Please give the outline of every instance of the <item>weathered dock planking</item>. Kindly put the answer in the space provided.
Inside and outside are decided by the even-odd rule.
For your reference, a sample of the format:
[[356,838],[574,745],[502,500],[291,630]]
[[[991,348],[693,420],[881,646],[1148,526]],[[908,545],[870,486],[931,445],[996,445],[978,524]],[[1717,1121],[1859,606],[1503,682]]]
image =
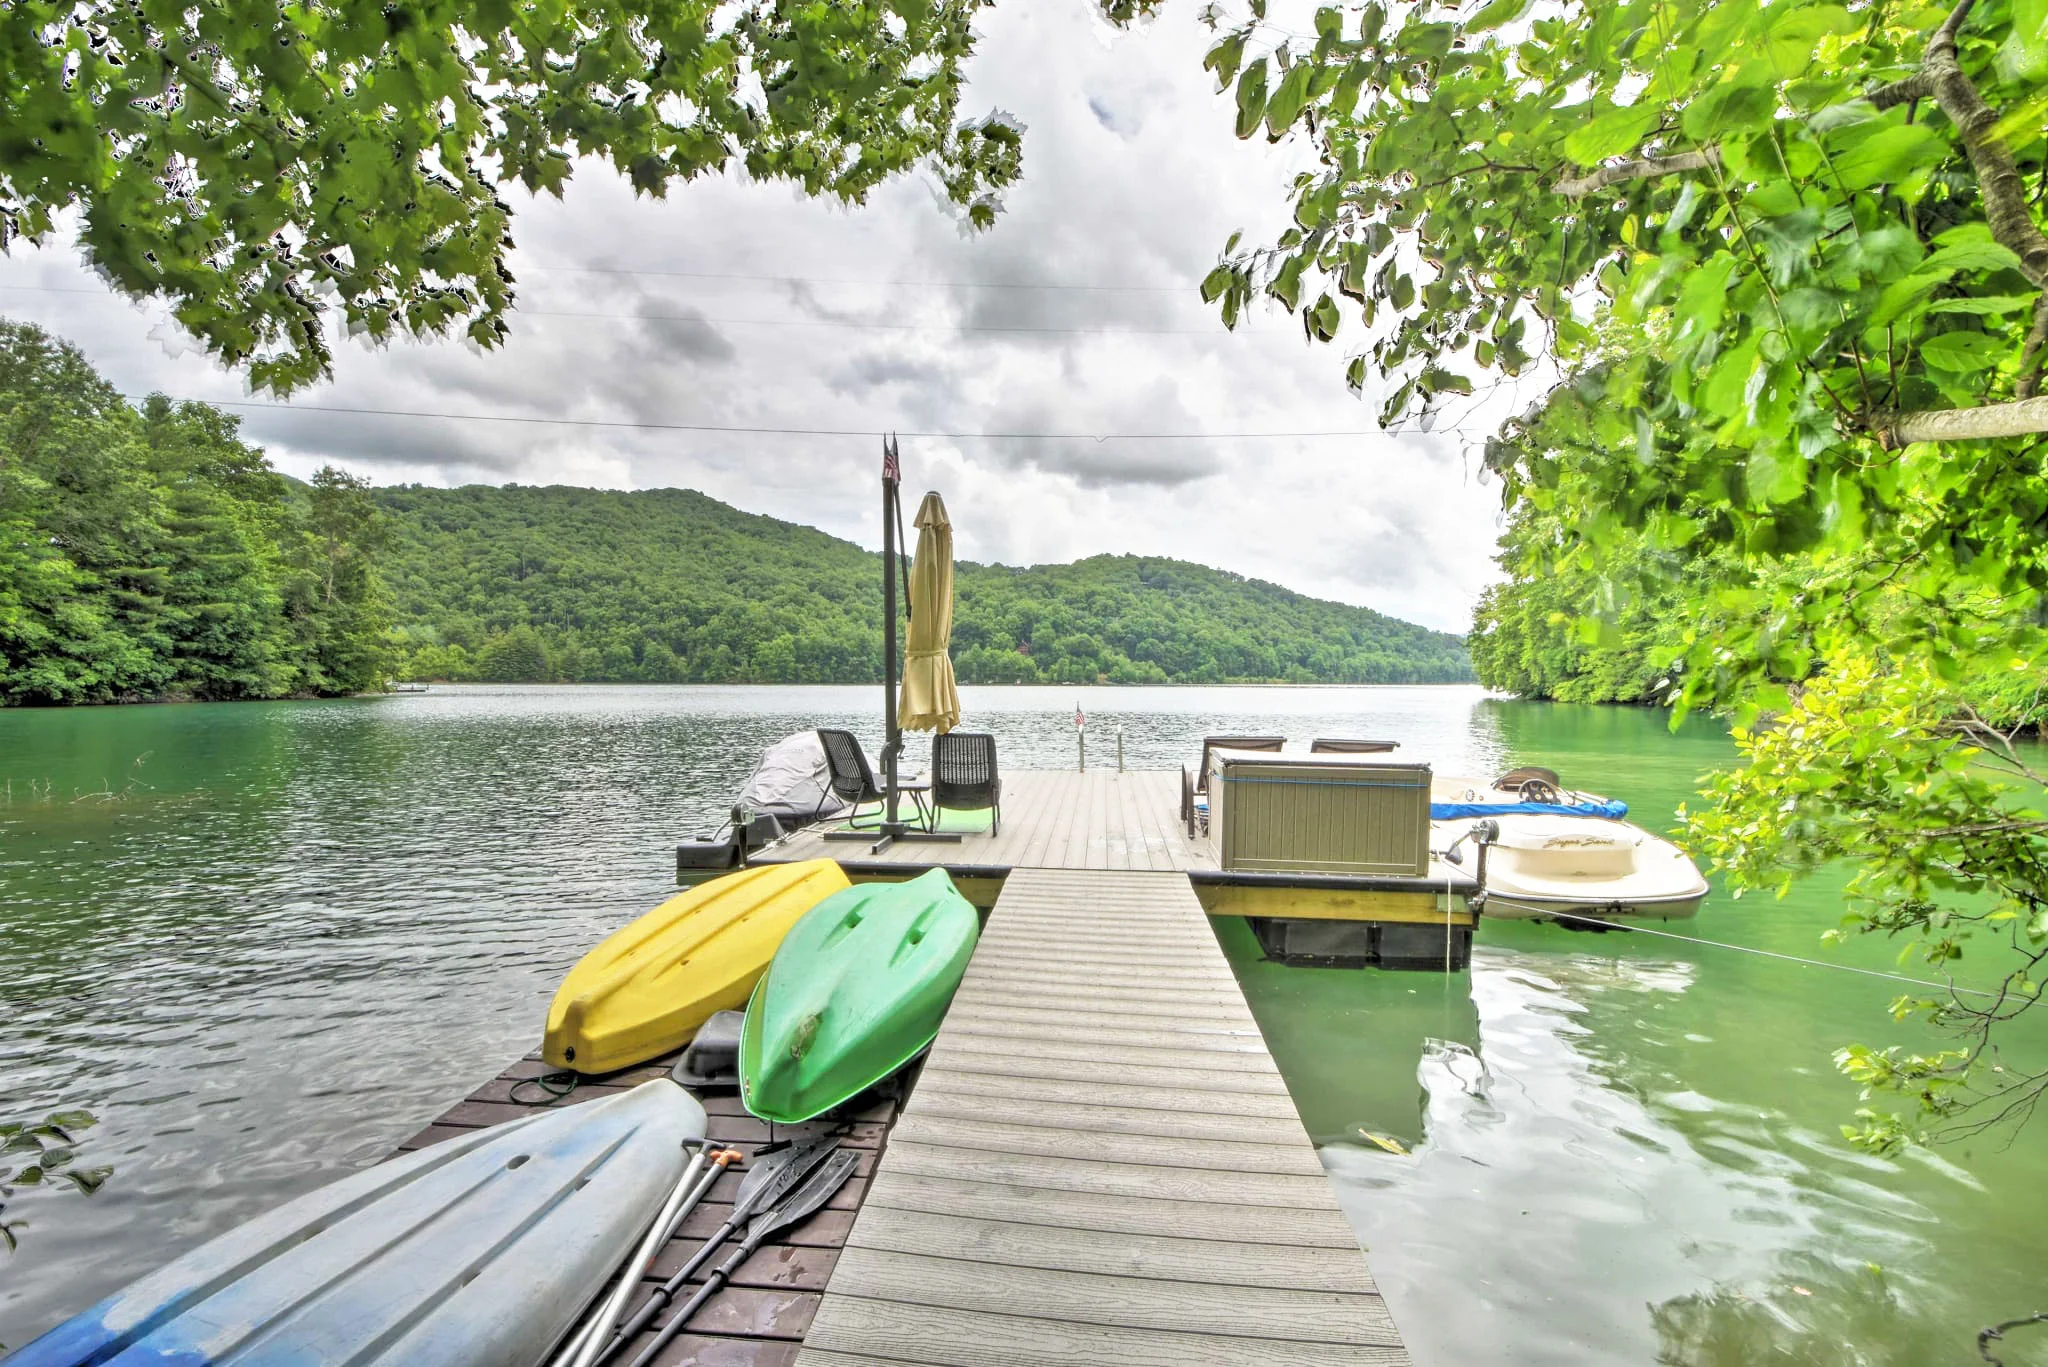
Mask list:
[[[964,981],[849,1233],[796,1360],[800,1367],[863,1367],[868,1364],[1006,1364],[1406,1364],[1404,1345],[1186,877],[1171,871],[1017,869],[1009,875]],[[1056,1032],[1077,1030],[1086,1047],[1055,1052]]]
[[931,866],[947,868],[966,895],[985,908],[993,904],[1004,876],[1018,868],[1180,873],[1193,883],[1204,909],[1215,915],[1284,916],[1291,918],[1471,925],[1474,918],[1464,902],[1478,887],[1468,870],[1432,860],[1424,877],[1251,872],[1220,869],[1212,840],[1190,836],[1179,818],[1181,779],[1179,771],[1016,771],[1003,775],[1002,825],[994,833],[970,834],[958,843],[898,842],[878,852],[861,843],[826,840],[827,825],[798,831],[752,855],[751,862],[777,863],[817,858],[836,858],[855,879],[912,876]]
[[[660,1367],[789,1367],[809,1326],[873,1174],[877,1157],[899,1108],[894,1097],[870,1095],[843,1119],[843,1143],[862,1155],[858,1172],[823,1210],[768,1242],[740,1268],[732,1284],[716,1294],[656,1361]],[[547,1106],[573,1105],[599,1099],[668,1073],[673,1057],[602,1078],[584,1081],[565,1097],[548,1099],[531,1081],[550,1070],[535,1056],[518,1061],[400,1146],[401,1152],[423,1148],[461,1133],[531,1114],[537,1107],[514,1101],[514,1095],[543,1098]],[[674,1273],[731,1212],[734,1194],[746,1168],[729,1171],[657,1257],[643,1286],[649,1290]],[[745,1113],[736,1096],[729,1092],[702,1095],[709,1117],[709,1138],[751,1155],[771,1137],[769,1125]],[[613,1362],[629,1363],[643,1345],[635,1342]],[[775,1137],[787,1137],[811,1127],[776,1126]],[[664,1314],[640,1336],[644,1342],[668,1319]]]

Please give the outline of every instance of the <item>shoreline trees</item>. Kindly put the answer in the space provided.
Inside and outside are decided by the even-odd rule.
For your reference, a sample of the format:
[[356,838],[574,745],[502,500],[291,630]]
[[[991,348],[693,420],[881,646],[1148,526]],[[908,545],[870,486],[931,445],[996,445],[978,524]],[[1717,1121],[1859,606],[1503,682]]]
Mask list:
[[385,607],[371,561],[379,546],[380,520],[362,481],[328,467],[307,487],[286,479],[237,436],[237,420],[206,405],[172,403],[158,394],[133,407],[96,374],[78,351],[32,326],[0,321],[0,703],[73,703],[165,698],[234,699],[350,693],[383,686]]

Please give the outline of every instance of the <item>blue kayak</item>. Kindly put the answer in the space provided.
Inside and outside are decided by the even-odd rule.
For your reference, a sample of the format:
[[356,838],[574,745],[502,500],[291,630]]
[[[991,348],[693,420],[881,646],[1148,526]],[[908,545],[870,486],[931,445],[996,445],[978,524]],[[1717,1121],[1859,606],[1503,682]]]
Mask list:
[[691,1095],[664,1078],[605,1100],[557,1109],[457,1138],[343,1178],[267,1213],[170,1262],[10,1355],[4,1367],[87,1367],[174,1364],[178,1367],[324,1367],[334,1364],[422,1367],[538,1367],[617,1269],[682,1174],[689,1143],[705,1137],[705,1112]]

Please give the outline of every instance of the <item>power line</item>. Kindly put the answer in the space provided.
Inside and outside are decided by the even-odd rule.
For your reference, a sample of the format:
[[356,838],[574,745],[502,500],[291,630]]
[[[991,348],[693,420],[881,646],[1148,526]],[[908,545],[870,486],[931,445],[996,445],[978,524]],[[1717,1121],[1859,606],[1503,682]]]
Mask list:
[[825,428],[730,424],[657,422],[619,419],[582,419],[503,414],[447,412],[210,399],[206,400],[175,400],[229,408],[362,416],[378,416],[436,420],[488,422],[523,425],[795,436],[874,437],[893,430],[898,437],[961,440],[1044,440],[1048,441],[1181,440],[1301,440],[1370,437],[1392,435],[1376,429],[1249,432],[1111,432],[1107,433],[918,431],[871,427],[857,428]]
[[[1266,328],[1241,328],[1234,331],[1220,328],[1075,327],[869,322],[829,319],[743,319],[711,317],[696,313],[679,314],[549,310],[514,304],[511,316],[639,322],[672,322],[705,327],[757,327],[952,334],[1065,335],[1080,336],[1162,336],[1291,335],[1292,329]],[[123,297],[110,290],[57,286],[0,285],[0,291],[77,294],[116,299]]]
[[813,277],[592,266],[526,265],[514,269],[550,273],[606,274],[637,277],[743,281],[788,284],[869,286],[883,288],[978,289],[1025,291],[1193,294],[1200,286],[1187,283],[1168,286],[1122,285],[1087,283],[883,280],[838,277]]

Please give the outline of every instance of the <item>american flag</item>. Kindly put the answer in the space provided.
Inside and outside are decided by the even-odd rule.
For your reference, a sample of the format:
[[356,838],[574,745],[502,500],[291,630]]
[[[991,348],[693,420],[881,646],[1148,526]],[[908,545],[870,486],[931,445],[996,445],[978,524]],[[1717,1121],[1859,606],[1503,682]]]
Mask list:
[[1075,728],[1079,730],[1085,729],[1085,717],[1080,704],[1077,702],[1074,720]]
[[893,438],[886,438],[884,443],[883,476],[884,481],[901,483],[899,458],[896,444]]

